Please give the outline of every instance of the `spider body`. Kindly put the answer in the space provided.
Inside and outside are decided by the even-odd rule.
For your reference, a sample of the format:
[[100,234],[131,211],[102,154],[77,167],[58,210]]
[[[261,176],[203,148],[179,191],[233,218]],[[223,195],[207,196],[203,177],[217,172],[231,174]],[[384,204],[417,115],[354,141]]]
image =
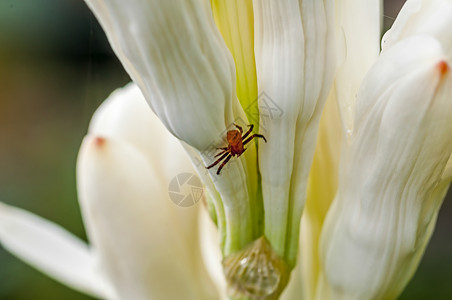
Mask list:
[[255,138],[263,138],[265,142],[267,142],[266,138],[262,135],[258,134],[253,134],[250,136],[255,125],[248,125],[249,129],[242,137],[243,132],[242,128],[236,124],[233,125],[238,129],[234,130],[228,130],[226,138],[228,143],[228,147],[217,148],[222,151],[215,155],[215,157],[221,156],[217,160],[206,168],[209,169],[215,166],[222,161],[223,161],[215,174],[219,175],[222,169],[229,160],[234,156],[238,157],[246,150],[245,145]]
[[238,130],[231,130],[227,132],[227,134],[228,148],[231,155],[233,156],[242,154],[245,150],[243,147],[242,137],[242,133]]

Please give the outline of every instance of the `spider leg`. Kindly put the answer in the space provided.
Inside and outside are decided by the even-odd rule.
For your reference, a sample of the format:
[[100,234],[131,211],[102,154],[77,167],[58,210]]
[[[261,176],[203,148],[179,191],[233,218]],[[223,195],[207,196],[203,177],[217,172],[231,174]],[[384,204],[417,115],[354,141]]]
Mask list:
[[218,148],[218,147],[215,149],[222,150],[226,150],[229,148],[227,147],[222,147]]
[[241,134],[243,133],[243,131],[242,127],[234,123],[233,124],[234,126],[238,128]]
[[218,169],[216,173],[218,175],[219,175],[222,169],[226,163],[230,160],[232,156],[230,154],[222,163]]
[[267,142],[266,138],[263,135],[259,134],[254,134],[248,138],[244,141],[243,140],[243,145],[247,144],[249,142],[254,138],[256,137],[261,138],[263,138],[265,142]]
[[208,169],[209,169],[215,166],[216,165],[226,157],[230,154],[227,152],[225,153],[218,159],[213,163],[207,167],[205,168]]
[[247,136],[248,138],[248,136],[252,131],[254,127],[254,126],[255,125],[252,124],[248,125],[250,128],[242,137],[242,142]]
[[223,150],[214,156],[215,157],[217,157],[225,153],[226,152],[228,152],[224,149],[221,149]]

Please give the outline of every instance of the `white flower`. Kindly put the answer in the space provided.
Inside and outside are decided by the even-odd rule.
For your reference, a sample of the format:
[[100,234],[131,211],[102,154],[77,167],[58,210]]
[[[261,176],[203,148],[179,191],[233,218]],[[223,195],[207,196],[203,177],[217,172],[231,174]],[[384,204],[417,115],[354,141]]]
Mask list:
[[[450,69],[452,62],[452,0],[409,0],[383,41],[383,50],[379,56],[381,1],[337,0],[232,1],[180,0],[167,1],[149,0],[86,0],[103,27],[116,53],[149,105],[169,132],[180,140],[208,190],[207,204],[210,215],[217,225],[229,297],[243,299],[278,299],[288,282],[283,299],[341,299],[395,299],[414,273],[433,230],[437,214],[451,179],[452,129],[452,77]],[[176,212],[160,189],[175,175],[173,167],[185,166],[184,160],[168,166],[170,161],[183,156],[181,152],[170,155],[169,150],[181,149],[176,139],[164,150],[165,133],[155,135],[153,127],[160,126],[153,116],[146,116],[132,104],[124,103],[118,110],[103,108],[91,126],[94,137],[88,136],[83,144],[78,167],[80,197],[89,235],[101,267],[98,279],[106,287],[103,296],[115,299],[215,298],[216,289],[209,290],[210,282],[199,254],[193,263],[180,247],[185,244],[192,253],[200,254],[195,216]],[[232,158],[221,174],[204,168],[215,160],[216,147],[224,147],[226,131],[252,123],[269,142],[250,143],[242,156]],[[199,278],[198,283],[187,279],[180,295],[168,288],[173,276]],[[71,277],[67,282],[92,292],[90,288]],[[157,214],[155,204],[163,199],[167,202]],[[5,245],[14,244],[11,235],[4,234]],[[39,264],[40,260],[27,253],[24,258]],[[224,278],[211,271],[219,287]],[[142,98],[136,87],[127,87],[135,91],[133,98]],[[166,221],[169,228],[164,236],[160,229]],[[277,113],[267,112],[269,101]],[[207,267],[219,266],[213,258]],[[24,247],[9,247],[19,253]],[[174,228],[179,221],[184,225],[178,230]],[[59,272],[43,268],[56,276]],[[123,202],[132,197],[136,203]],[[107,200],[115,205],[105,206]]]

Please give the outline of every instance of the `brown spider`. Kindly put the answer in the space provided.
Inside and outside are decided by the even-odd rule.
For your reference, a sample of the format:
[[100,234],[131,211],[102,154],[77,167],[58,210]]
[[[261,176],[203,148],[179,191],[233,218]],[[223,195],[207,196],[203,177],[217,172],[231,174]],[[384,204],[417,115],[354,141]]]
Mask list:
[[253,129],[254,125],[248,125],[249,129],[242,137],[243,132],[242,128],[236,124],[233,125],[239,130],[228,130],[227,135],[228,147],[216,148],[222,151],[214,156],[215,157],[222,156],[206,168],[209,169],[216,165],[224,159],[224,160],[215,174],[219,175],[222,169],[229,160],[234,156],[238,157],[247,149],[243,147],[248,143],[254,138],[258,137],[263,138],[265,142],[267,142],[266,138],[260,134],[254,134],[249,136]]

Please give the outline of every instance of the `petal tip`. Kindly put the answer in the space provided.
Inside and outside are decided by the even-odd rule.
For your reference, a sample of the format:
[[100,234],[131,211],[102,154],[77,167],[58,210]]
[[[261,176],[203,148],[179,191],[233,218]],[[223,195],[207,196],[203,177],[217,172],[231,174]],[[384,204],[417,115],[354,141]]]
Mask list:
[[437,65],[437,67],[440,73],[441,77],[443,77],[448,73],[450,68],[447,62],[443,60],[444,61],[440,61]]
[[103,148],[106,142],[106,139],[102,137],[95,137],[94,139],[93,137],[93,142],[96,147],[99,148]]
[[84,145],[81,147],[87,149],[88,151],[92,151],[96,152],[101,151],[105,151],[106,147],[107,147],[108,139],[104,137],[95,135],[89,135],[85,137]]

